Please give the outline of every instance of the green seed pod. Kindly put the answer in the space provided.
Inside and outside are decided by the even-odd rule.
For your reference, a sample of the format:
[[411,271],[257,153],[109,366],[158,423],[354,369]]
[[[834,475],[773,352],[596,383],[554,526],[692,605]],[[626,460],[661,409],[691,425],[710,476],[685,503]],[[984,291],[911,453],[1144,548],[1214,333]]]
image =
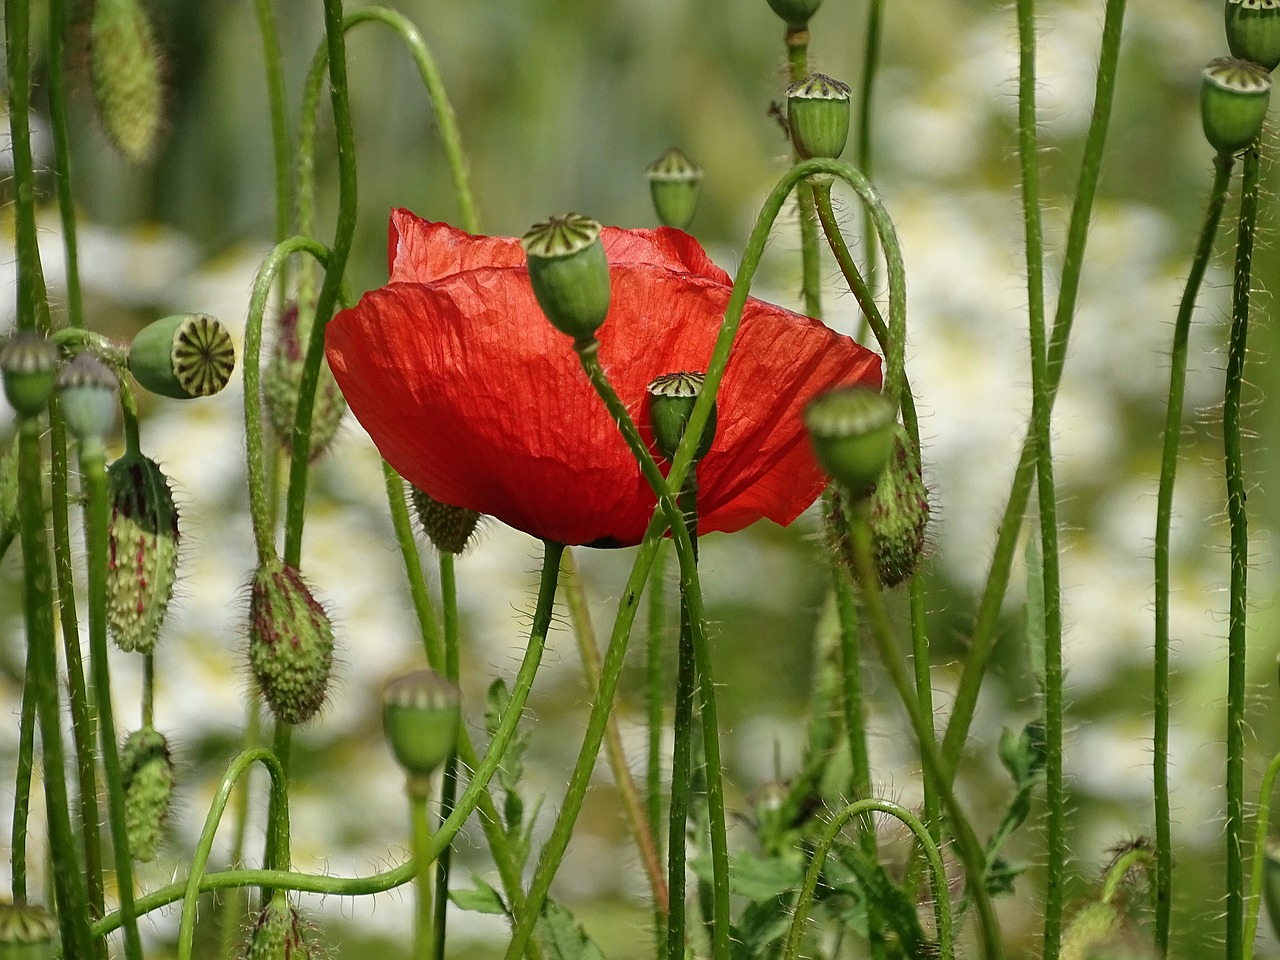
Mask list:
[[[650,383],[647,388],[650,422],[656,447],[665,460],[673,461],[705,379],[704,374],[697,372],[680,372],[660,376]],[[716,407],[714,406],[699,439],[698,448],[694,455],[694,463],[701,461],[711,449],[716,429]]]
[[162,834],[163,825],[169,813],[174,785],[174,769],[165,736],[149,726],[129,734],[122,745],[120,757],[124,789],[124,807],[126,831],[131,852],[135,860],[148,863],[156,858]]
[[130,347],[128,366],[138,383],[151,392],[174,399],[192,399],[216,394],[229,382],[235,363],[234,345],[227,329],[215,318],[202,314],[179,314],[154,321],[136,335]]
[[44,907],[24,903],[0,902],[0,960],[53,960],[59,953],[57,941],[58,931],[56,920]]
[[905,582],[915,571],[924,552],[926,529],[930,513],[927,490],[922,479],[919,458],[904,428],[899,425],[895,427],[894,448],[888,464],[876,483],[867,519],[871,532],[877,570],[883,587],[890,588]]
[[672,147],[645,169],[655,210],[660,221],[667,226],[685,230],[692,221],[698,202],[703,171],[680,150]]
[[244,960],[310,960],[312,949],[306,934],[306,926],[299,913],[283,891],[276,891],[267,905],[260,913],[251,936]]
[[892,403],[876,390],[861,386],[837,387],[811,400],[805,409],[805,420],[818,462],[833,480],[855,501],[864,499],[870,494],[894,451],[896,432],[896,411]]
[[801,29],[807,26],[808,22],[821,4],[821,0],[768,0],[769,6],[790,28]]
[[433,498],[415,486],[410,485],[410,502],[423,531],[435,548],[441,553],[460,554],[464,551],[483,515],[476,511],[446,504]]
[[54,384],[58,362],[58,351],[45,337],[32,331],[18,331],[11,336],[0,350],[0,375],[3,379],[4,392],[10,404],[21,418],[37,417],[46,409]]
[[412,781],[426,779],[451,756],[456,747],[460,720],[460,693],[455,685],[429,669],[422,669],[401,676],[388,683],[383,693],[383,727],[385,736],[397,761]]
[[1229,58],[1219,58],[1210,62],[1202,73],[1201,100],[1202,123],[1206,137],[1219,154],[1230,155],[1242,150],[1256,140],[1261,132],[1267,109],[1272,81],[1267,69],[1248,61]]
[[[269,363],[262,377],[262,394],[264,405],[278,441],[285,450],[292,453],[294,422],[305,354],[298,327],[299,313],[297,305],[293,303],[281,315],[277,340]],[[326,361],[322,359],[313,403],[309,458],[313,461],[330,446],[348,406]]]
[[315,599],[297,569],[274,558],[257,568],[251,586],[248,660],[266,702],[277,719],[292,724],[303,723],[315,715],[325,701],[333,656],[334,642],[332,625],[322,605]]
[[81,353],[58,372],[55,381],[61,412],[67,427],[86,452],[93,449],[100,451],[107,432],[114,421],[118,386],[118,379],[108,366],[88,351]]
[[787,88],[787,116],[793,144],[801,159],[838,157],[846,145],[850,123],[850,88],[845,84],[819,73],[814,73]]
[[113,639],[122,651],[149,654],[154,650],[176,580],[179,539],[178,514],[167,478],[155,462],[141,454],[128,452],[108,467],[108,485],[111,508],[108,536],[107,613]]
[[601,228],[597,221],[572,213],[536,224],[520,239],[527,259],[531,284],[540,307],[554,327],[580,342],[590,341],[607,316],[610,298],[610,280],[608,262],[600,236]]
[[130,161],[137,163],[147,160],[155,151],[162,118],[162,93],[159,61],[150,20],[139,0],[94,0],[89,32],[90,60],[94,93],[102,123],[113,144]]
[[1227,0],[1225,7],[1225,27],[1229,47],[1234,57],[1256,63],[1271,71],[1280,63],[1280,0]]

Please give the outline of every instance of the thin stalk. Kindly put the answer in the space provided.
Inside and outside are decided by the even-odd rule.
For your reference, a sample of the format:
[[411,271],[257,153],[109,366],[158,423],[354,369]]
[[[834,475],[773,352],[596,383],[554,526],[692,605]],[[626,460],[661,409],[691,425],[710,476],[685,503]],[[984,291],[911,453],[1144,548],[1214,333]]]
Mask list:
[[[915,688],[919,711],[931,737],[935,739],[933,693],[930,666],[930,648],[925,629],[926,612],[925,605],[926,601],[923,577],[917,573],[912,576],[909,585],[909,599]],[[926,769],[922,772],[923,804],[926,824],[935,843],[942,843],[942,820],[940,802],[939,785],[932,774]]]
[[64,34],[68,26],[64,0],[48,0],[48,94],[54,158],[55,188],[58,202],[63,243],[65,270],[65,292],[68,323],[73,327],[84,327],[83,303],[78,266],[77,224],[72,184],[67,107],[67,88],[64,58]]
[[683,960],[686,948],[685,926],[687,901],[686,884],[687,824],[690,801],[690,769],[692,749],[693,708],[696,695],[696,670],[688,608],[682,601],[680,611],[680,627],[673,727],[673,743],[668,818],[668,884],[670,892],[670,908],[667,929],[667,960]]
[[[441,552],[439,561],[445,640],[445,677],[456,685],[460,679],[460,651],[456,580],[453,553]],[[436,858],[436,884],[434,892],[434,935],[432,949],[433,960],[444,960],[446,943],[446,926],[449,884],[452,856],[452,844],[447,844]],[[446,761],[442,775],[439,819],[442,823],[452,811],[456,798],[458,779],[458,751],[456,747]],[[505,859],[510,863],[509,872],[514,874],[514,859],[509,852]],[[506,835],[502,830],[493,831],[505,841]],[[514,883],[514,889],[519,890],[519,883]]]
[[[245,908],[244,891],[240,888],[230,888],[222,899],[219,917],[220,939],[219,957],[230,957],[240,936],[240,918]],[[232,838],[229,864],[234,867],[242,864],[248,824],[248,782],[242,779],[235,787],[229,801],[232,805]],[[250,692],[246,718],[241,740],[241,752],[251,749],[258,743],[260,731],[260,695],[255,686]]]
[[28,658],[24,675],[21,703],[17,765],[15,778],[13,815],[11,837],[11,859],[12,894],[14,902],[27,901],[27,825],[29,820],[31,787],[34,762],[35,703],[30,659]]
[[[291,162],[283,63],[277,27],[270,0],[255,0],[255,12],[262,43],[266,75],[272,144],[272,157],[275,191],[275,242],[280,243],[289,236],[291,217]],[[281,311],[288,295],[287,264],[281,269],[280,302]]]
[[1243,837],[1244,829],[1244,777],[1246,630],[1248,555],[1248,523],[1241,445],[1241,400],[1250,305],[1252,256],[1257,215],[1260,173],[1260,147],[1256,143],[1244,152],[1230,329],[1223,411],[1224,453],[1231,556],[1230,597],[1228,625],[1227,756],[1226,846],[1227,850],[1226,957],[1239,957],[1243,954],[1244,889]]
[[1220,154],[1214,159],[1215,174],[1197,247],[1178,309],[1170,355],[1170,380],[1164,430],[1157,507],[1154,554],[1155,606],[1153,684],[1153,761],[1156,847],[1156,946],[1162,956],[1168,953],[1172,899],[1172,848],[1168,763],[1169,732],[1170,560],[1171,520],[1181,432],[1190,326],[1196,300],[1212,251],[1235,158]]
[[436,939],[433,933],[433,903],[432,888],[433,870],[431,838],[432,834],[431,817],[428,805],[430,790],[430,781],[426,778],[410,778],[407,790],[411,819],[412,840],[416,870],[417,902],[413,956],[417,960],[428,960],[433,955]]
[[[801,246],[802,278],[802,291],[805,313],[816,319],[822,318],[820,256],[816,226],[813,192],[806,186],[802,186],[797,192]],[[788,56],[789,78],[792,83],[804,79],[808,73],[808,60],[807,56],[809,33],[807,27],[802,29],[789,28],[784,36]],[[793,149],[792,155],[794,161],[798,156]]]
[[[865,712],[862,685],[862,670],[858,615],[855,598],[844,570],[839,564],[834,564],[832,569],[839,628],[843,689],[842,703],[850,760],[850,790],[853,797],[863,799],[872,796],[872,786],[866,736]],[[868,832],[874,844],[874,831]]]
[[143,675],[141,713],[142,727],[154,727],[154,711],[155,664],[154,652],[143,655]]
[[[869,177],[873,177],[872,136],[872,119],[875,83],[878,73],[883,26],[884,0],[870,0],[868,5],[863,60],[863,72],[859,94],[856,153],[858,167]],[[867,285],[874,290],[875,280],[877,247],[875,229],[869,211],[863,210],[863,239]]]
[[13,169],[14,201],[14,247],[18,264],[16,288],[16,325],[18,330],[48,329],[47,305],[44,301],[43,281],[40,267],[35,222],[35,180],[30,128],[30,0],[5,0],[5,35],[8,86],[7,95]]
[[[667,553],[660,545],[648,591],[645,671],[647,745],[646,760],[646,814],[650,832],[655,838],[659,835],[662,819],[662,784],[661,780],[662,744],[666,704],[665,691],[664,644],[666,622],[666,596],[664,570]],[[668,884],[668,909],[664,911],[654,904],[654,928],[655,946],[660,947],[670,908],[670,892]]]
[[1280,772],[1280,752],[1271,759],[1262,779],[1255,819],[1255,832],[1251,874],[1250,893],[1248,898],[1244,937],[1244,954],[1242,960],[1252,960],[1258,924],[1259,911],[1261,904],[1266,862],[1266,849],[1270,807],[1276,779]]

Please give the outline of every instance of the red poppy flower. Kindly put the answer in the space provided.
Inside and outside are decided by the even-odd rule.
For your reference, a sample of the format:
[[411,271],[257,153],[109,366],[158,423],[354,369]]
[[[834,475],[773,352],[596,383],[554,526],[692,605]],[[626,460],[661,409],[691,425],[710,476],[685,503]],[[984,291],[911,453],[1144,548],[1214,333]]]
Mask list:
[[[553,329],[536,304],[518,239],[476,236],[396,210],[389,228],[390,281],[332,319],[326,331],[327,358],[349,405],[388,462],[406,479],[441,502],[482,512],[540,538],[571,544],[617,546],[638,543],[654,511],[655,499],[604,407],[588,382],[568,338]],[[800,414],[806,401],[837,383],[880,383],[879,357],[811,319],[750,298],[718,396],[718,427],[713,446],[698,468],[701,531],[735,531],[762,517],[787,525],[817,497],[826,482],[812,456]],[[658,375],[706,368],[732,284],[692,238],[677,229],[629,230],[605,227],[601,236],[611,264],[612,306],[599,334],[601,359],[614,386],[648,437],[646,387]]]

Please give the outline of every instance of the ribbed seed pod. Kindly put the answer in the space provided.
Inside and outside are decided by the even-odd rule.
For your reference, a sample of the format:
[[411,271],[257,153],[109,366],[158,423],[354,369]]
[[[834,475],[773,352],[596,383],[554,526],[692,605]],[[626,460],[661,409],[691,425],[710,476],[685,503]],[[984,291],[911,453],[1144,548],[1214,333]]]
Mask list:
[[251,587],[248,659],[264,699],[277,719],[292,724],[304,723],[316,714],[325,701],[334,648],[332,625],[323,607],[313,596],[297,569],[273,558],[259,567],[254,576]]
[[170,808],[174,783],[174,770],[165,736],[149,726],[129,734],[122,747],[120,757],[125,795],[124,804],[126,831],[132,855],[137,861],[150,862],[156,858],[164,824]]
[[128,452],[107,469],[111,514],[108,531],[107,611],[109,628],[117,645],[126,652],[152,653],[158,638],[176,580],[179,538],[178,514],[167,479],[155,462],[139,453]]

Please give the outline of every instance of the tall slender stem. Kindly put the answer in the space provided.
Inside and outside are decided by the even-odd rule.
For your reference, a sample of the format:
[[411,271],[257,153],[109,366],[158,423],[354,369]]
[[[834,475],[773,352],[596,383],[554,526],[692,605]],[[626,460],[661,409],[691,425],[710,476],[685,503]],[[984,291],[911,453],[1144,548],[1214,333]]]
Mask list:
[[31,787],[34,762],[34,748],[36,716],[36,709],[32,678],[31,660],[29,656],[24,673],[20,713],[18,754],[15,776],[13,815],[11,837],[11,859],[12,894],[15,902],[24,902],[27,898],[27,825],[29,820]]
[[[820,257],[816,225],[813,192],[803,184],[797,192],[801,246],[802,276],[802,295],[806,314],[817,319],[822,318]],[[785,35],[789,69],[789,78],[792,83],[804,79],[808,72],[808,56],[809,32],[807,28],[788,28]],[[793,151],[793,159],[799,156]]]
[[682,601],[680,611],[680,627],[673,727],[673,743],[668,818],[668,884],[670,892],[670,909],[667,930],[667,960],[683,960],[686,948],[685,922],[687,901],[686,882],[687,825],[690,799],[690,773],[694,701],[696,696],[696,671],[688,609]]
[[430,780],[426,778],[411,778],[407,790],[411,819],[411,830],[416,871],[417,902],[413,956],[415,960],[428,960],[432,956],[437,939],[433,932],[434,918],[432,888],[433,871],[431,837],[431,817],[428,807]]
[[[873,176],[872,149],[872,120],[875,82],[878,72],[883,23],[884,0],[870,0],[867,10],[866,32],[864,45],[862,82],[859,93],[856,154],[858,167],[869,177]],[[874,289],[876,268],[876,233],[869,211],[863,210],[863,239],[867,286]]]
[[[275,242],[280,243],[288,237],[290,230],[292,197],[290,178],[291,166],[286,93],[283,72],[283,63],[277,27],[270,0],[255,0],[255,11],[262,43],[266,74],[271,133],[275,192]],[[281,309],[288,294],[288,283],[284,272],[286,264],[281,271],[280,295]]]
[[72,184],[67,107],[67,88],[64,57],[64,35],[68,25],[64,0],[48,0],[48,81],[50,120],[54,151],[55,189],[57,194],[64,251],[66,308],[69,324],[74,327],[84,326],[83,303],[78,266],[77,224]]
[[[444,627],[445,678],[456,685],[460,680],[460,651],[456,577],[453,553],[441,552],[439,561]],[[442,849],[436,860],[432,960],[444,960],[446,943],[446,924],[449,884],[453,849],[451,843]],[[458,780],[458,751],[456,746],[446,761],[442,774],[439,818],[443,822],[452,812],[456,799]],[[513,858],[507,853],[506,860],[510,863]],[[504,837],[502,830],[492,831]]]

